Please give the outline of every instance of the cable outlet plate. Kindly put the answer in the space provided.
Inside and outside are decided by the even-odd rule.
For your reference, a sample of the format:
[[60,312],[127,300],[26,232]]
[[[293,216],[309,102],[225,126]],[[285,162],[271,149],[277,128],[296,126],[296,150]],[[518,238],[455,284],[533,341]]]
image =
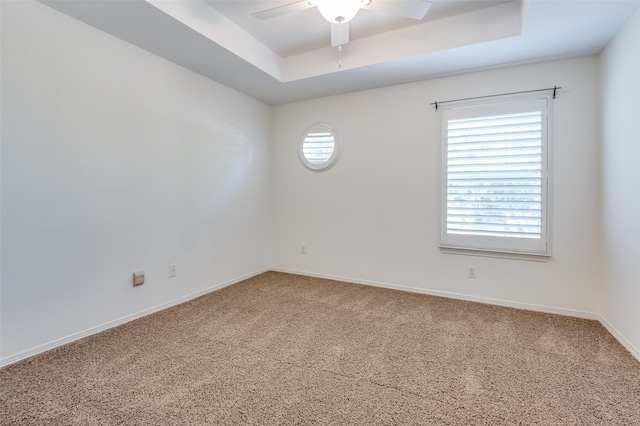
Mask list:
[[169,278],[176,277],[177,275],[177,264],[170,264],[169,267],[168,276]]
[[135,286],[142,285],[143,284],[145,280],[145,276],[143,271],[138,271],[133,273],[133,286]]

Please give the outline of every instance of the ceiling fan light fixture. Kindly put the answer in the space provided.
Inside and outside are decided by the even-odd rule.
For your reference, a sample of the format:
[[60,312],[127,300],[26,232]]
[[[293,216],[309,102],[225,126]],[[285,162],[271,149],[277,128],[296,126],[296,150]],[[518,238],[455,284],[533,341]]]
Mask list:
[[363,4],[361,0],[318,0],[316,1],[318,9],[324,18],[331,23],[336,24],[342,24],[348,22],[353,19]]

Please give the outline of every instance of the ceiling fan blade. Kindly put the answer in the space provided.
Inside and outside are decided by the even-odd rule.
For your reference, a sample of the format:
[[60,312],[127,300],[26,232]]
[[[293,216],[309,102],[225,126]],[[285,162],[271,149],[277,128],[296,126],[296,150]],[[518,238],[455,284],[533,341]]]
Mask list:
[[371,3],[367,6],[363,6],[363,8],[402,17],[420,20],[424,17],[431,7],[432,2],[427,0],[371,0]]
[[331,24],[331,46],[334,47],[345,44],[349,42],[349,22],[341,24]]
[[292,3],[287,4],[273,8],[253,13],[252,16],[258,19],[263,20],[269,19],[287,14],[293,12],[306,9],[314,6],[310,5],[308,0],[300,0]]

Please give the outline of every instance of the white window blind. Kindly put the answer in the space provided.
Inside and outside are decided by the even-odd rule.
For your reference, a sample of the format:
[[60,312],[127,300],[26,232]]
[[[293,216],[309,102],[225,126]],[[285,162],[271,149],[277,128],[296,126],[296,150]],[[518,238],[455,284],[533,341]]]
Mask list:
[[539,254],[549,254],[548,223],[548,97],[534,99],[505,101],[495,101],[489,104],[455,105],[443,111],[443,159],[445,172],[443,178],[443,229],[442,246],[493,251],[509,251]]
[[333,155],[334,149],[334,137],[332,133],[328,131],[316,131],[314,132],[309,132],[305,137],[303,143],[303,153],[305,158],[310,162],[316,164],[321,164],[325,162]]

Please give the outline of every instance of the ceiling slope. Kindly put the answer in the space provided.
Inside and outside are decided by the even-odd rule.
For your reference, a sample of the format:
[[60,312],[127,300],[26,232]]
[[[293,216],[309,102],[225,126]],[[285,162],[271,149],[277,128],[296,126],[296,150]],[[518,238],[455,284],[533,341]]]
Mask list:
[[313,7],[265,22],[252,17],[252,13],[283,2],[273,1],[160,0],[101,0],[79,1],[41,0],[46,4],[70,16],[175,63],[271,105],[491,68],[594,54],[602,49],[640,5],[640,0],[495,0],[471,2],[467,0],[434,0],[432,9],[423,20],[415,22],[410,19],[380,16],[370,11],[360,11],[351,23],[351,42],[344,46],[340,55],[329,43],[330,26]]

